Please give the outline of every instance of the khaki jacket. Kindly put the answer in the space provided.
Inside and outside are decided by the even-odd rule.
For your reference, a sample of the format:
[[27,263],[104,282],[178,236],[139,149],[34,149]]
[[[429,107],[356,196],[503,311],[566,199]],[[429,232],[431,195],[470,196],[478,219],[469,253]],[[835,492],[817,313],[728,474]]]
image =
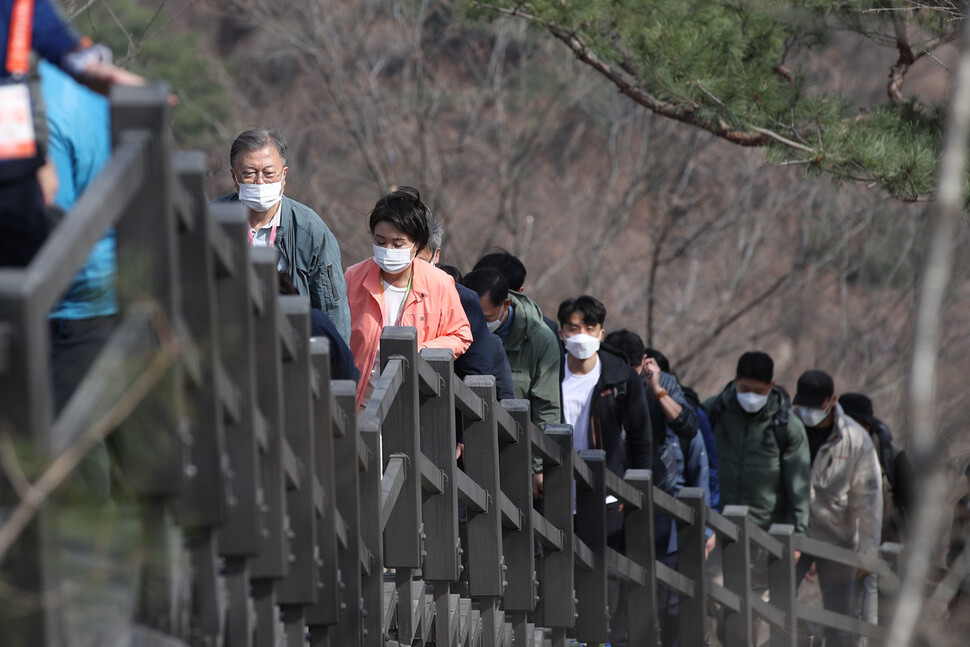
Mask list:
[[811,504],[807,536],[825,541],[863,553],[874,553],[879,547],[882,522],[882,501],[881,474],[877,454],[869,435],[861,426],[844,413],[840,405],[835,404],[835,424],[831,435],[819,450],[812,467],[811,482]]

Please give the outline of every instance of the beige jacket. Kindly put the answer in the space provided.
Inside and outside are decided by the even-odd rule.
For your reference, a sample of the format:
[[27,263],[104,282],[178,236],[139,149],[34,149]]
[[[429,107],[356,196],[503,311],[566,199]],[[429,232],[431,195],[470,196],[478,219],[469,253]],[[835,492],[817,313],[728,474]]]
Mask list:
[[811,504],[807,536],[825,541],[863,553],[874,553],[879,547],[882,522],[882,501],[881,474],[877,454],[869,435],[861,426],[844,413],[840,405],[835,404],[835,423],[832,434],[820,448],[812,467],[811,482]]

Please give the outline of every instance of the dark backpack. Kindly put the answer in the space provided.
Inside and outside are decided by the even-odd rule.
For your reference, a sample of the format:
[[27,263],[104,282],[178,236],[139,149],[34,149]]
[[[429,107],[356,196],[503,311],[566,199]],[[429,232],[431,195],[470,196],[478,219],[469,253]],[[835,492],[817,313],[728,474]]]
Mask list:
[[[905,453],[893,446],[891,432],[883,422],[874,418],[871,424],[870,433],[878,447],[877,453],[882,475],[883,509],[883,541],[901,542],[909,535],[909,509],[911,493],[907,491],[908,482],[901,482],[896,469],[904,470],[906,466],[900,466],[900,462],[909,462]],[[904,481],[909,480],[903,474]]]

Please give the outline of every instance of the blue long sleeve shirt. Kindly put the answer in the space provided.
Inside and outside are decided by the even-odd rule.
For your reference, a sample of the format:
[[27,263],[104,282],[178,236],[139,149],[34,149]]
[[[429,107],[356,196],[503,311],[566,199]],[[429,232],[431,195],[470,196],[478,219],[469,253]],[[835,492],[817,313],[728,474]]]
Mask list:
[[[59,183],[55,204],[68,211],[98,175],[111,156],[109,105],[107,99],[87,89],[52,65],[42,62],[39,67],[41,75],[41,88],[47,107],[46,115],[50,132],[48,156],[55,166]],[[116,253],[115,234],[113,228],[94,246],[85,264],[79,271],[62,299],[50,313],[50,318],[83,319],[110,315],[119,312],[114,282],[116,271]]]

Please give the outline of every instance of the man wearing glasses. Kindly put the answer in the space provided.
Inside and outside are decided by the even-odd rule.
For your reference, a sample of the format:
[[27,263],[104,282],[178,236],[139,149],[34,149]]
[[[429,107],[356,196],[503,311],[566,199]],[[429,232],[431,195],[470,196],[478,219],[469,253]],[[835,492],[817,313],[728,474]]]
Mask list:
[[346,342],[350,340],[350,313],[339,248],[336,239],[323,221],[312,209],[283,195],[287,171],[287,144],[280,133],[272,129],[260,128],[244,132],[235,139],[230,149],[230,170],[236,191],[216,201],[240,201],[248,209],[249,239],[252,246],[275,246],[280,252],[279,270],[288,275],[300,294],[310,297],[311,307],[322,310],[329,318]]

